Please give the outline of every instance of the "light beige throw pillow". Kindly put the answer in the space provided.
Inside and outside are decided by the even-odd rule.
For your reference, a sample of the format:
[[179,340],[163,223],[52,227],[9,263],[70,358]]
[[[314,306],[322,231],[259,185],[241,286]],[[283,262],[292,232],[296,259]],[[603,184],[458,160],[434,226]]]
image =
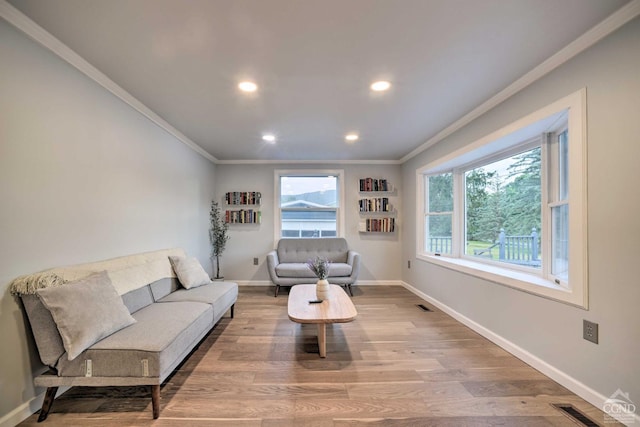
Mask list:
[[211,283],[211,279],[206,272],[197,259],[193,257],[186,257],[170,256],[169,258],[175,272],[180,282],[184,288],[189,289]]
[[98,341],[136,322],[129,312],[112,284],[106,270],[60,286],[46,288],[37,290],[37,295],[45,306],[49,310],[61,336],[69,360],[73,360],[85,350]]

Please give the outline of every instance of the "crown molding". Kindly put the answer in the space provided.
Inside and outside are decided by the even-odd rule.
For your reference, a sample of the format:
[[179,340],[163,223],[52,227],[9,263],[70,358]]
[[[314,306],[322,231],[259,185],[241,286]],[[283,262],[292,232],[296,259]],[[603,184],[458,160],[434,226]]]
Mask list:
[[633,0],[615,12],[572,42],[495,95],[438,133],[418,147],[400,159],[402,164],[429,148],[436,144],[484,114],[574,57],[615,31],[631,20],[640,15],[640,0]]
[[294,164],[297,165],[308,164],[312,165],[325,164],[332,164],[330,165],[340,164],[351,165],[349,164],[360,165],[399,165],[403,163],[399,160],[334,160],[328,159],[326,160],[220,160],[216,161],[216,164],[229,165],[270,165]]
[[96,68],[71,49],[17,9],[4,0],[0,0],[0,17],[35,41],[55,54],[127,104],[165,131],[193,150],[213,163],[217,162],[216,158],[210,154],[175,128]]

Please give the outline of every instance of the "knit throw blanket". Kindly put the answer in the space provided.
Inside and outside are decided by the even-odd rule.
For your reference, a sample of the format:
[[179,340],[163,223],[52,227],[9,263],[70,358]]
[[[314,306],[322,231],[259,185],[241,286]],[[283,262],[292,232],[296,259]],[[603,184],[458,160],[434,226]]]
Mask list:
[[91,263],[55,268],[32,274],[19,277],[12,281],[9,292],[14,295],[26,295],[35,294],[38,289],[61,285],[76,280],[83,278],[95,272],[106,271],[119,295],[122,295],[130,291],[140,288],[163,278],[171,278],[176,276],[169,261],[169,256],[185,256],[185,252],[179,248],[174,248],[120,257]]

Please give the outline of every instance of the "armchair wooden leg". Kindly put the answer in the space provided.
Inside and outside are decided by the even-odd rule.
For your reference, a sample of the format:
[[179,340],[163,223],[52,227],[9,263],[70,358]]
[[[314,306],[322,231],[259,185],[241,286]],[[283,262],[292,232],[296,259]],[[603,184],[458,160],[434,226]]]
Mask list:
[[151,388],[152,399],[152,403],[153,419],[157,419],[159,417],[160,411],[160,385],[152,385]]
[[43,404],[38,417],[38,422],[42,422],[46,419],[51,408],[57,392],[58,387],[48,387],[45,393]]
[[230,309],[230,317],[233,318],[234,318],[234,310],[235,304],[233,304]]
[[350,296],[353,297],[352,285],[350,284],[348,284],[347,287],[349,291]]
[[274,297],[277,297],[278,295],[279,290],[280,286],[281,285],[276,285],[276,287]]

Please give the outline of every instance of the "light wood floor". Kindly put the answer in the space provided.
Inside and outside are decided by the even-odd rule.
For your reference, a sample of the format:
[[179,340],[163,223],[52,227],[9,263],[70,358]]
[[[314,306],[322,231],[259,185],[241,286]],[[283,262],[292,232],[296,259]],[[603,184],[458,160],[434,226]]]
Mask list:
[[[73,388],[55,401],[49,418],[39,426],[313,426],[576,426],[571,420],[552,407],[551,403],[570,403],[603,426],[605,417],[599,410],[442,312],[424,312],[415,305],[424,302],[402,287],[356,287],[353,300],[360,314],[353,323],[327,325],[327,359],[319,359],[315,325],[303,325],[290,321],[287,316],[287,288],[275,299],[269,287],[241,287],[234,319],[224,318],[161,389],[161,418],[152,421],[149,391],[145,388]],[[35,414],[20,425],[36,425]]]

